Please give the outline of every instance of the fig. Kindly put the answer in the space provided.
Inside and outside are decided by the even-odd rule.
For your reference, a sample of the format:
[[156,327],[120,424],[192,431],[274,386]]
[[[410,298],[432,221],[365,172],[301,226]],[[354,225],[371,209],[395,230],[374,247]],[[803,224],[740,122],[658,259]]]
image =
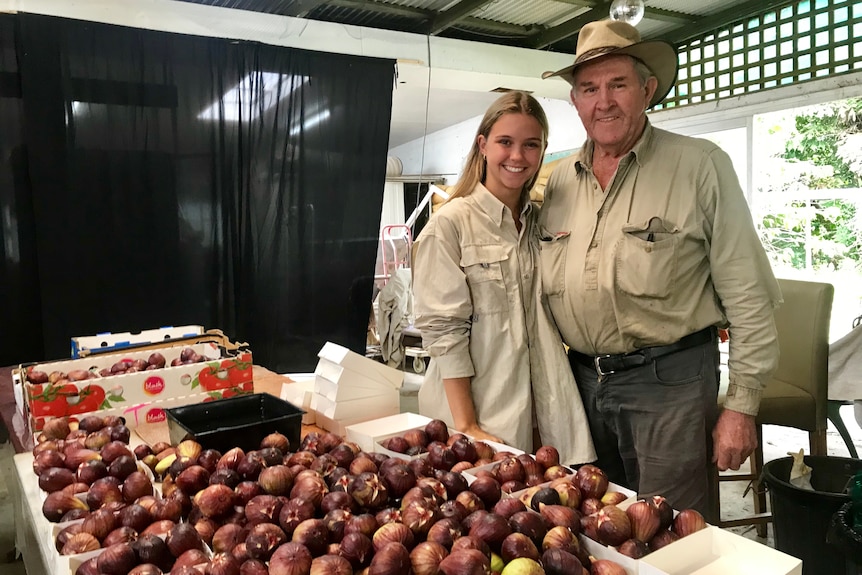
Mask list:
[[76,496],[66,494],[60,491],[49,493],[42,505],[42,511],[47,520],[51,522],[57,522],[69,511],[73,509],[89,509],[88,505]]
[[482,476],[475,479],[469,486],[470,491],[478,495],[486,509],[492,508],[500,499],[502,495],[502,491],[499,482],[492,477]]
[[70,536],[60,551],[60,555],[72,555],[94,551],[100,548],[100,543],[93,535],[82,531],[82,532]]
[[341,542],[339,550],[339,554],[350,562],[353,567],[357,571],[367,566],[370,562],[373,552],[373,546],[370,538],[361,532],[352,532],[345,534]]
[[538,561],[530,558],[522,558],[524,557],[515,559],[507,564],[506,565],[500,575],[544,575],[544,571]]
[[674,532],[667,530],[660,530],[648,543],[649,551],[655,551],[679,539],[679,536]]
[[99,572],[105,575],[127,575],[132,568],[137,564],[137,558],[134,552],[130,546],[124,543],[119,543],[106,548],[98,557],[97,564]]
[[448,427],[444,421],[437,419],[435,419],[427,423],[424,430],[429,442],[437,441],[445,444],[449,438]]
[[437,543],[426,541],[418,544],[410,553],[410,559],[414,575],[438,575],[440,562],[449,554],[445,547]]
[[500,555],[507,564],[517,558],[528,558],[537,561],[540,559],[538,550],[534,542],[528,537],[521,533],[510,533],[502,542],[500,546]]
[[137,531],[127,526],[119,526],[109,533],[102,542],[103,547],[108,547],[117,543],[123,543],[127,544],[137,539]]
[[639,559],[647,555],[650,551],[646,543],[636,539],[628,539],[616,548],[623,555],[625,555],[634,559]]
[[630,520],[633,539],[643,542],[649,542],[658,531],[660,526],[660,515],[657,507],[651,503],[645,500],[640,500],[631,504],[625,511]]
[[619,564],[613,561],[604,559],[592,561],[590,569],[590,575],[626,575],[627,573],[625,569]]
[[560,526],[556,526],[548,530],[541,543],[542,550],[554,549],[558,549],[574,555],[578,553],[580,547],[580,543],[576,535],[570,529]]
[[269,564],[269,575],[295,575],[298,573],[309,573],[312,561],[312,556],[308,549],[299,543],[289,542],[282,545],[276,549],[271,558]]
[[588,575],[580,562],[576,556],[564,550],[557,548],[549,548],[542,555],[541,562],[545,571],[546,575]]
[[469,534],[486,542],[492,550],[499,550],[502,542],[512,531],[507,520],[499,516],[489,513],[485,513],[472,524],[469,530]]
[[329,534],[326,526],[321,519],[312,518],[299,523],[293,531],[292,536],[292,542],[301,544],[309,550],[314,557],[324,553],[329,543]]
[[598,541],[609,546],[618,546],[631,537],[631,524],[625,512],[615,506],[609,505],[604,507],[598,512],[596,532],[598,537]]
[[704,517],[697,511],[693,509],[682,509],[673,520],[672,529],[679,537],[684,537],[702,529],[706,528],[706,523]]
[[206,517],[217,517],[225,514],[233,507],[234,497],[233,489],[227,485],[215,484],[207,487],[194,496],[194,503]]
[[398,543],[408,549],[413,547],[415,537],[412,530],[404,524],[396,522],[382,524],[375,532],[372,537],[372,544],[376,552],[378,552],[390,543]]
[[38,482],[40,489],[49,493],[59,490],[75,482],[76,478],[76,474],[64,467],[53,467],[47,469],[39,475]]
[[628,498],[626,494],[622,492],[612,491],[607,491],[599,500],[605,505],[618,505]]
[[538,489],[530,500],[530,507],[535,511],[540,512],[540,505],[555,505],[559,506],[561,503],[559,494],[555,489],[548,487]]
[[473,549],[464,549],[460,550],[455,550],[441,561],[439,565],[439,571],[444,575],[488,575],[490,572],[490,564],[489,557],[480,551]]
[[580,467],[577,471],[575,477],[575,482],[581,491],[584,498],[595,498],[600,499],[607,491],[609,481],[605,473],[599,468],[591,464],[587,464]]
[[386,545],[375,553],[367,570],[368,575],[406,575],[410,574],[412,570],[412,566],[408,550],[403,544],[393,542]]
[[545,520],[539,515],[533,512],[524,510],[513,514],[508,521],[510,526],[514,532],[523,534],[530,538],[537,546],[540,545],[548,530]]
[[548,445],[543,445],[536,451],[535,460],[546,469],[560,465],[559,452],[555,447]]

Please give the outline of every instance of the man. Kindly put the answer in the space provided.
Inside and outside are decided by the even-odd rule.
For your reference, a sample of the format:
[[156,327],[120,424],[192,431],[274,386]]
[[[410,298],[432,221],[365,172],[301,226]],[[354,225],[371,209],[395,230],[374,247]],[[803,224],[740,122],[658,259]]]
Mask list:
[[[756,447],[755,417],[764,385],[777,365],[778,347],[772,309],[780,303],[780,294],[728,155],[712,143],[652,128],[645,111],[660,102],[672,87],[677,73],[677,56],[672,46],[662,41],[641,41],[637,29],[625,23],[606,20],[585,25],[580,32],[574,65],[542,77],[560,76],[572,84],[571,98],[589,137],[574,158],[557,168],[548,181],[540,223],[543,236],[541,259],[543,287],[558,327],[570,349],[569,358],[585,403],[599,464],[611,480],[637,490],[641,496],[663,494],[676,509],[695,508],[707,515],[710,454],[720,470],[736,469]],[[718,357],[716,326],[730,327],[730,382],[723,411],[717,413]]]

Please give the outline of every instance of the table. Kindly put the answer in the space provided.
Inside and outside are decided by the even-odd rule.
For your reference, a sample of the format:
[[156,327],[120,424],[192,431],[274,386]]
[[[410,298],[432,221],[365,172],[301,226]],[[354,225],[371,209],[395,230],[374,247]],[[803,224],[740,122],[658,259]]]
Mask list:
[[[68,558],[60,556],[54,548],[54,525],[46,520],[41,511],[41,505],[44,498],[32,469],[33,436],[26,421],[18,411],[15,401],[10,367],[0,368],[0,415],[15,451],[13,473],[5,478],[12,499],[15,528],[15,547],[22,557],[28,575],[64,575],[70,572],[70,562]],[[255,380],[257,389],[259,373],[261,390],[279,395],[281,381],[276,380],[262,368],[255,367]],[[303,437],[310,431],[325,432],[320,427],[303,425],[301,431]],[[131,445],[141,441],[136,434],[132,433]]]
[[61,557],[54,547],[55,536],[53,532],[53,525],[42,515],[41,506],[43,497],[32,469],[33,457],[30,452],[14,455],[15,478],[6,478],[13,500],[15,525],[16,529],[15,546],[23,558],[27,575],[58,575],[69,573],[69,563],[68,558]]

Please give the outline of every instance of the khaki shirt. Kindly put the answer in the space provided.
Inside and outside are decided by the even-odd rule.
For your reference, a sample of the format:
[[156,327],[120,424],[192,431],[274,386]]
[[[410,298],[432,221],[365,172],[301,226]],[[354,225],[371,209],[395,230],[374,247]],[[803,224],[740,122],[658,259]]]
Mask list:
[[443,385],[443,378],[471,377],[471,390],[479,426],[508,444],[524,451],[532,451],[532,411],[536,413],[542,441],[558,448],[563,462],[584,463],[595,458],[585,413],[559,336],[546,303],[542,303],[538,267],[538,240],[535,208],[528,203],[521,215],[522,230],[518,233],[508,208],[480,184],[471,194],[448,201],[434,214],[415,242],[413,270],[415,326],[422,332],[423,344],[432,359],[419,394],[419,413],[454,424]]
[[669,344],[708,326],[730,327],[730,383],[725,404],[728,409],[751,415],[757,414],[762,390],[777,365],[779,351],[772,310],[781,302],[780,291],[758,236],[729,156],[713,143],[653,128],[647,123],[643,136],[622,160],[604,192],[592,171],[593,143],[589,140],[575,157],[555,170],[548,181],[540,223],[543,287],[565,342],[577,351],[590,355],[625,353],[648,346]]

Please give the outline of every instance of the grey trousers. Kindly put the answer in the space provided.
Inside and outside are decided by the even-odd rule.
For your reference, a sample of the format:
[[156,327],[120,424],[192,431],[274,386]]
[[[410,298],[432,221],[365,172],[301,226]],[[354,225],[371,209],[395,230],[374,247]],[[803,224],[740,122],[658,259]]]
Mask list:
[[662,494],[676,510],[692,508],[704,514],[708,512],[708,480],[711,472],[712,442],[711,433],[718,416],[717,398],[719,383],[719,355],[716,337],[710,342],[658,358],[651,364],[599,378],[595,370],[585,366],[570,356],[570,361],[586,410],[598,458],[596,464],[605,471],[611,481],[635,490],[642,497]]

